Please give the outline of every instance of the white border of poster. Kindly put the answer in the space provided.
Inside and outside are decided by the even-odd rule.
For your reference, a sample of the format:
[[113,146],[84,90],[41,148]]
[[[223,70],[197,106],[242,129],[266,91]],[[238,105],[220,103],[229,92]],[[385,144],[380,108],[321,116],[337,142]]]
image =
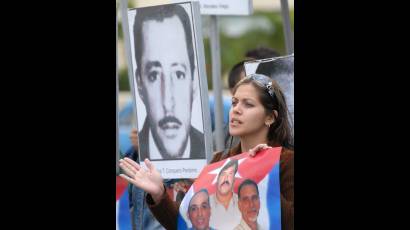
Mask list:
[[[195,67],[193,84],[197,91],[193,99],[191,113],[191,128],[193,127],[198,131],[203,134],[203,146],[194,146],[194,151],[189,152],[199,151],[204,154],[194,159],[192,157],[181,159],[164,159],[150,160],[161,173],[163,178],[196,178],[211,156],[212,144],[211,127],[208,97],[208,91],[207,80],[205,70],[205,60],[200,17],[199,2],[185,2],[180,3],[168,4],[130,9],[128,11],[129,32],[130,38],[129,42],[131,50],[132,68],[133,75],[132,79],[134,100],[137,110],[137,130],[141,132],[147,115],[146,108],[138,92],[138,83],[135,76],[136,71],[138,67],[135,58],[134,33],[133,29],[136,12],[153,7],[160,8],[166,8],[171,5],[179,5],[183,7],[190,18],[194,56],[194,65]],[[149,142],[141,142],[141,136],[139,136],[139,151],[141,154],[141,146],[148,146]],[[167,39],[167,35],[164,31],[164,36],[159,39]],[[145,165],[143,161],[140,161],[141,165]],[[161,96],[160,91],[157,96]]]

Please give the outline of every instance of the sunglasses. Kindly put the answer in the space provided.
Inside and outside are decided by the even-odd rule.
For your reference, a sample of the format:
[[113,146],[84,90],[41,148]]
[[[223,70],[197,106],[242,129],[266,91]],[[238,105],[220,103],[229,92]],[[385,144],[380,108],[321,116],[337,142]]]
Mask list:
[[258,74],[252,74],[250,75],[249,75],[245,78],[248,78],[252,80],[257,84],[263,88],[265,88],[272,98],[274,98],[274,91],[272,85],[272,79],[264,75]]

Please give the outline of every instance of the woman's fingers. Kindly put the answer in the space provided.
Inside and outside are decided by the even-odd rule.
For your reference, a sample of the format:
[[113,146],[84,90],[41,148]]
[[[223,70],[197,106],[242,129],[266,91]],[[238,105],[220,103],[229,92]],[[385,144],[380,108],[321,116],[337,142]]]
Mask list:
[[124,178],[125,180],[134,185],[138,187],[140,187],[140,184],[137,182],[138,181],[124,174],[120,174],[120,177]]
[[123,178],[127,181],[131,183],[132,183],[132,178],[131,178],[128,176],[124,174],[120,174],[119,176]]
[[124,172],[129,176],[134,177],[134,175],[135,175],[137,171],[133,169],[130,165],[123,161],[122,160],[119,165],[121,169],[123,169]]
[[140,165],[131,159],[127,157],[125,157],[124,160],[125,161],[131,165],[137,170],[140,170],[141,166],[140,168]]
[[139,165],[130,159],[129,158],[125,158],[120,160],[120,164],[122,164],[126,166],[128,168],[133,171],[138,171],[142,168]]
[[183,182],[179,183],[181,182],[176,182],[174,185],[174,187],[177,192],[181,191],[185,193],[186,193],[186,190],[184,186],[182,185],[184,184],[180,184]]
[[147,159],[144,160],[144,161],[147,167],[150,172],[154,172],[156,170],[154,165]]
[[249,155],[252,157],[253,157],[257,154],[256,153],[263,149],[270,148],[272,148],[266,144],[258,144],[258,145],[248,151]]

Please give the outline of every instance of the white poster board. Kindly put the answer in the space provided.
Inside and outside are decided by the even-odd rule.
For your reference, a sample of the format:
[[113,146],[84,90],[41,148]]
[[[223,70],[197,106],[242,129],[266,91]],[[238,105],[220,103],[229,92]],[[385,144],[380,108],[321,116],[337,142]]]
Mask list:
[[199,6],[197,2],[187,2],[183,3],[170,4],[130,9],[128,15],[131,53],[134,90],[133,94],[136,105],[140,163],[144,165],[143,160],[148,158],[161,173],[163,178],[196,178],[207,161],[211,151],[211,132],[208,126],[210,118],[208,104],[208,98],[204,56],[200,20]]

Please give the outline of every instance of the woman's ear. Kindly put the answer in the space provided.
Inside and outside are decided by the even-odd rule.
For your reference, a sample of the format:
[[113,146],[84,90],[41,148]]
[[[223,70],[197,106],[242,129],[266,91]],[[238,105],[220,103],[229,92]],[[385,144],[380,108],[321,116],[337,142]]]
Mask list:
[[274,119],[275,122],[278,116],[278,111],[277,110],[273,110],[274,117],[275,121]]
[[269,115],[265,121],[265,124],[268,126],[272,125],[276,120],[278,116],[278,114],[277,110],[273,110],[273,112]]

